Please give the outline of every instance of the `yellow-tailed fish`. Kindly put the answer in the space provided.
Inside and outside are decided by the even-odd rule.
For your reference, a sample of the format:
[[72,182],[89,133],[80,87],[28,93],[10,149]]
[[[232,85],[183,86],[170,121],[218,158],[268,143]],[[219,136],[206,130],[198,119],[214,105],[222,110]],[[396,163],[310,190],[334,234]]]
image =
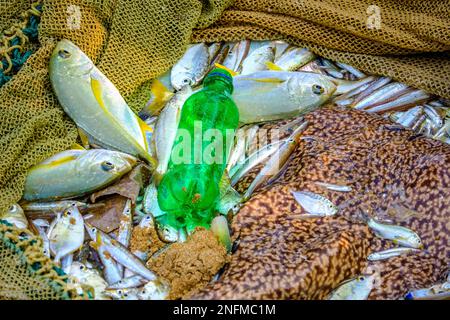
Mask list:
[[305,114],[317,108],[323,104],[329,99],[336,89],[335,84],[327,77],[322,75],[306,72],[263,71],[247,75],[237,76],[234,79],[234,87],[233,98],[239,110],[240,122],[245,123],[252,123],[283,119],[291,117]]
[[100,230],[86,223],[87,228],[89,235],[94,239],[99,238],[101,239],[96,242],[100,241],[106,248],[113,259],[128,269],[139,275],[140,275],[148,280],[153,280],[157,279],[157,276],[143,264],[141,260],[130,252],[121,244],[117,240],[113,239],[108,235]]
[[393,243],[402,246],[421,249],[423,248],[422,242],[419,236],[413,231],[407,228],[401,226],[385,224],[378,222],[374,219],[365,217],[368,225],[374,232],[378,237],[389,240],[393,241]]
[[329,295],[328,300],[366,300],[370,294],[370,293],[373,288],[375,280],[375,275],[361,275],[352,279],[345,281],[339,285],[340,286]]
[[139,112],[139,116],[144,120],[159,113],[159,112],[173,96],[175,94],[167,88],[159,79],[155,79],[152,83],[150,90],[151,90],[151,96],[149,100],[143,109]]
[[292,191],[293,196],[296,201],[307,213],[300,216],[303,217],[320,217],[333,216],[338,212],[338,208],[329,200],[322,196],[308,191]]
[[147,152],[145,128],[142,121],[129,107],[117,89],[105,75],[98,70],[90,59],[76,46],[68,40],[62,40],[57,45],[51,57],[49,72],[52,85],[55,93],[64,110],[80,128],[102,146],[107,148],[121,151],[145,159],[150,165],[155,166],[155,161]]
[[200,43],[189,46],[182,58],[174,65],[171,71],[171,82],[173,87],[177,90],[179,90],[188,85],[191,86],[195,86],[199,84],[208,71],[209,63],[210,58],[208,48],[204,43]]
[[131,170],[137,159],[124,153],[100,149],[94,149],[90,150],[70,150],[62,152],[50,158],[31,168],[28,173],[25,184],[25,188],[23,198],[28,201],[46,200],[49,199],[53,200],[77,197],[103,188],[110,184]]
[[241,75],[250,74],[259,71],[267,70],[267,62],[273,62],[275,57],[275,49],[273,45],[269,44],[256,49],[249,54],[243,62],[242,65]]
[[11,224],[20,229],[26,229],[28,226],[28,221],[21,206],[17,204],[12,204],[8,209],[3,215],[0,215],[0,220],[4,220]]
[[64,256],[71,254],[77,250],[82,246],[84,239],[84,223],[83,218],[77,207],[72,207],[67,209],[63,212],[58,214],[57,218],[53,222],[48,231],[49,244],[51,253],[54,257],[55,262],[59,263]]
[[366,258],[370,261],[376,261],[388,259],[392,257],[395,257],[400,255],[412,253],[416,252],[420,252],[421,250],[413,248],[408,248],[401,247],[397,248],[393,248],[378,252],[372,253]]
[[92,287],[94,291],[94,300],[110,300],[104,293],[105,290],[108,284],[101,276],[97,270],[90,269],[85,265],[79,262],[73,262],[70,271],[69,275],[76,279],[79,283],[88,286]]

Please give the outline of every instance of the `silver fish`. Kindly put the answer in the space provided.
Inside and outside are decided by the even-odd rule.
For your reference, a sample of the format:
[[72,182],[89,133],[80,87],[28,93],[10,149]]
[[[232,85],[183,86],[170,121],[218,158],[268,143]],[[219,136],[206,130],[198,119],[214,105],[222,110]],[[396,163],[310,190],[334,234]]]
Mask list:
[[70,207],[75,206],[81,211],[83,211],[91,208],[93,206],[79,201],[72,201],[62,200],[64,201],[44,202],[35,202],[23,203],[22,206],[23,210],[28,213],[31,212],[38,212],[42,213],[55,212],[62,211]]
[[278,174],[287,161],[290,156],[297,146],[299,138],[308,125],[308,122],[305,122],[297,128],[291,136],[280,148],[277,153],[273,154],[269,160],[252,182],[243,197],[244,201],[250,198],[250,197],[257,188],[265,183]]
[[394,100],[381,104],[380,104],[365,110],[372,113],[380,113],[389,111],[393,111],[399,109],[403,109],[409,106],[418,104],[430,98],[430,95],[426,92],[422,90],[415,90],[400,96]]
[[424,107],[424,111],[432,122],[435,127],[440,128],[444,125],[444,122],[439,113],[431,106],[427,104],[425,104]]
[[370,261],[376,261],[388,259],[392,257],[395,257],[400,255],[405,254],[416,252],[420,252],[421,250],[413,248],[406,248],[398,247],[400,248],[395,248],[389,249],[382,251],[373,253],[369,255],[367,259]]
[[407,228],[400,226],[384,224],[376,221],[371,217],[367,222],[368,226],[372,229],[377,236],[384,239],[391,240],[396,244],[407,247],[414,248],[422,249],[423,245],[419,236],[413,231]]
[[71,198],[90,193],[103,188],[115,181],[130,171],[136,162],[136,158],[120,152],[98,149],[90,150],[70,150],[62,152],[50,158],[31,168],[27,174],[23,198],[28,201]]
[[158,277],[144,265],[141,260],[130,252],[122,245],[117,241],[113,239],[108,235],[100,230],[86,223],[87,229],[92,239],[99,237],[113,259],[128,269],[141,276],[149,280],[154,280]]
[[395,83],[390,83],[383,87],[375,91],[370,95],[353,105],[353,108],[361,110],[377,104],[379,104],[389,100],[405,92],[410,87],[402,83],[394,82]]
[[85,265],[79,262],[73,262],[73,263],[70,269],[70,276],[74,277],[79,283],[92,287],[94,290],[94,300],[110,300],[106,295],[104,295],[104,291],[107,287],[107,283],[100,275],[97,270],[90,269]]
[[134,275],[129,277],[122,279],[115,283],[108,286],[107,288],[110,289],[123,289],[136,288],[146,284],[149,281],[139,275]]
[[345,94],[360,87],[366,85],[364,84],[372,83],[375,79],[375,77],[371,76],[364,78],[356,81],[344,80],[329,78],[331,82],[332,81],[337,85],[336,89],[334,93],[334,96]]
[[275,57],[275,50],[274,46],[269,44],[261,47],[255,50],[248,55],[242,64],[242,68],[241,75],[250,74],[259,71],[267,70],[267,62],[273,62]]
[[315,54],[310,51],[306,48],[291,47],[284,52],[279,58],[275,60],[274,64],[282,70],[287,71],[293,71],[297,70],[301,67],[312,61],[316,58]]
[[250,43],[252,43],[248,40],[244,40],[234,44],[230,49],[224,61],[223,62],[223,66],[236,72],[240,72],[241,67],[244,60],[247,56],[249,52],[250,48]]
[[145,131],[148,130],[145,124],[129,107],[114,85],[110,81],[77,46],[67,40],[62,40],[57,45],[50,59],[49,74],[54,91],[60,103],[64,110],[82,130],[95,139],[100,145],[109,149],[118,150],[139,157],[148,162],[151,166],[155,166],[155,160],[149,155]]
[[49,225],[45,226],[44,226],[39,222],[36,220],[34,220],[33,223],[37,230],[42,240],[43,244],[43,254],[47,256],[48,257],[50,257],[50,242],[48,238],[47,234],[44,229],[45,228],[49,227]]
[[143,205],[143,209],[146,214],[150,214],[154,217],[158,217],[163,215],[167,213],[161,210],[158,202],[157,195],[157,189],[154,183],[155,182],[151,182],[149,186],[146,188],[144,196]]
[[253,168],[257,165],[261,163],[276,152],[276,151],[280,149],[282,145],[287,141],[285,140],[281,140],[265,146],[261,148],[255,152],[245,159],[244,163],[238,164],[230,170],[231,180],[231,185],[234,186],[240,180]]
[[438,284],[428,288],[417,289],[409,292],[405,297],[406,300],[448,300],[450,297],[450,288],[448,283]]
[[327,183],[321,182],[313,182],[317,185],[333,191],[348,192],[352,191],[352,187],[351,186],[339,185]]
[[239,110],[240,122],[245,123],[251,123],[283,119],[304,114],[317,108],[326,102],[334,92],[336,88],[335,84],[327,77],[321,75],[305,72],[263,71],[247,75],[236,76],[234,79],[234,87],[233,98]]
[[65,256],[61,259],[61,269],[67,274],[69,274],[72,266],[73,260],[73,254],[69,254]]
[[[130,243],[132,233],[133,221],[132,206],[132,202],[129,198],[126,202],[125,206],[120,218],[119,228],[117,237],[117,241],[123,245],[124,247],[128,248]],[[121,275],[123,275],[123,266],[118,266]]]
[[252,143],[259,130],[259,125],[255,125],[248,128],[246,126],[244,134],[241,134],[242,132],[238,130],[237,135],[237,141],[236,145],[232,151],[229,158],[227,166],[227,171],[231,170],[232,167],[241,162],[244,157],[246,152]]
[[242,203],[243,199],[241,195],[237,191],[232,188],[230,188],[230,190],[217,202],[216,207],[215,209],[220,213],[224,215],[226,215],[231,211],[234,215],[235,213],[236,215],[240,208],[240,204]]
[[168,296],[170,291],[170,287],[168,283],[162,280],[156,280],[154,281],[150,281],[139,291],[138,296],[140,300],[165,300]]
[[208,47],[203,43],[199,43],[190,46],[182,57],[173,67],[171,71],[171,85],[177,90],[179,90],[186,86],[196,86],[204,77],[208,69],[210,57]]
[[183,105],[192,93],[192,89],[188,86],[186,86],[181,91],[177,92],[173,98],[169,101],[162,111],[158,119],[154,136],[155,148],[157,156],[158,162],[156,169],[156,174],[160,176],[164,175],[167,170],[167,167],[169,163],[172,149],[176,137],[182,109]]
[[354,75],[354,76],[358,78],[363,78],[367,76],[364,73],[357,69],[347,64],[339,62],[335,62],[336,65],[341,68],[349,72]]
[[60,262],[61,258],[74,252],[82,246],[84,239],[84,227],[82,215],[76,207],[67,208],[63,213],[59,213],[57,217],[53,222],[48,231],[48,238],[50,242],[50,250],[56,263]]
[[307,191],[292,191],[292,194],[297,203],[299,203],[303,209],[308,213],[301,216],[303,217],[320,217],[333,216],[338,212],[338,208],[330,201],[324,197],[320,195]]
[[329,295],[328,300],[366,300],[370,294],[373,288],[375,280],[375,275],[361,275],[352,279],[345,281],[334,291]]
[[354,100],[353,104],[355,104],[366,98],[368,96],[372,94],[377,90],[383,87],[392,81],[392,79],[388,77],[381,77],[379,78],[378,78],[372,82],[370,84],[366,89],[357,94]]
[[106,289],[104,292],[105,295],[115,300],[139,300],[138,293],[139,295],[139,290],[135,288],[130,288],[126,289]]
[[416,106],[407,111],[396,120],[396,122],[404,126],[405,127],[411,127],[419,118],[423,113],[423,108],[420,106]]

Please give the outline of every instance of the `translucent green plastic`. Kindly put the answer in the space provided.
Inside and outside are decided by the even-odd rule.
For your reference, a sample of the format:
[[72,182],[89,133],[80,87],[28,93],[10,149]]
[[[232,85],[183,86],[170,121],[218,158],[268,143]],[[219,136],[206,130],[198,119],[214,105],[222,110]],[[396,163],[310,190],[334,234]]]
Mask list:
[[158,187],[158,202],[161,209],[167,212],[168,223],[176,228],[186,227],[190,229],[199,226],[209,227],[211,220],[215,217],[214,206],[219,196],[219,183],[224,173],[230,150],[239,121],[239,112],[231,97],[233,89],[232,78],[229,73],[221,69],[214,69],[204,80],[203,89],[191,96],[183,106],[176,140],[173,146],[167,173],[163,177]]

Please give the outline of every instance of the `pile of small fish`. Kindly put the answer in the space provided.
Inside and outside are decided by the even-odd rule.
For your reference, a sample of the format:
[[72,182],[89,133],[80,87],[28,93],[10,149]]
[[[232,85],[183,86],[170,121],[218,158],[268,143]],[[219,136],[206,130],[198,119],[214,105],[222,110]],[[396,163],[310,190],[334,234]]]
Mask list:
[[[64,39],[57,46],[50,61],[50,76],[54,90],[64,110],[78,126],[82,144],[55,155],[30,169],[26,182],[23,201],[14,205],[1,218],[21,228],[29,228],[43,239],[43,252],[72,277],[72,285],[82,290],[88,288],[95,299],[165,299],[171,290],[169,285],[144,264],[151,257],[148,252],[130,251],[130,238],[134,228],[154,228],[167,249],[172,243],[184,241],[194,230],[176,230],[165,224],[165,213],[158,206],[156,186],[167,170],[183,104],[192,93],[199,89],[206,74],[216,66],[229,70],[234,76],[233,99],[239,109],[241,125],[237,132],[220,190],[221,198],[216,208],[218,214],[210,228],[230,252],[232,246],[228,220],[257,189],[274,181],[294,151],[308,124],[301,116],[329,102],[339,105],[381,114],[404,126],[445,142],[450,143],[450,101],[435,98],[423,91],[413,89],[384,77],[368,76],[350,66],[318,57],[305,48],[299,48],[280,41],[192,44],[170,71],[153,82],[150,99],[138,116],[133,113],[115,87],[80,49]],[[141,188],[136,199],[128,199],[121,214],[119,229],[108,233],[88,223],[91,209],[101,207],[102,203],[90,203],[89,195],[116,183],[143,162],[153,173],[149,183]],[[377,236],[390,240],[399,247],[371,254],[367,260],[374,261],[421,251],[423,247],[419,236],[411,230],[366,218],[367,223]],[[320,218],[337,214],[340,209],[323,196],[307,191],[292,190],[293,197],[306,213],[297,218]],[[367,299],[373,285],[374,275],[361,275],[344,283],[330,295],[330,299]],[[280,129],[281,139],[267,139],[255,146],[265,122],[292,119]],[[234,187],[253,169],[261,165],[261,170],[242,196]],[[320,186],[338,192],[349,192],[352,188],[320,182]],[[449,294],[448,284],[427,291],[429,296]],[[426,297],[425,289],[419,293],[412,292],[411,297]]]

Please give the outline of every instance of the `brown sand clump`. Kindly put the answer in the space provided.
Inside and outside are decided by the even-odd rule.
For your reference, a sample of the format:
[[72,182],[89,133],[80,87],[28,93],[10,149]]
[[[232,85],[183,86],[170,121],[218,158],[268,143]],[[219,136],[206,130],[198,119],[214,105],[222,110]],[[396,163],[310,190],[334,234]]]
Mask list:
[[143,228],[138,226],[133,228],[132,235],[130,242],[130,249],[132,252],[137,251],[144,252],[148,252],[149,256],[153,255],[155,253],[163,247],[166,244],[160,240],[154,227],[149,227]]
[[204,287],[228,260],[227,252],[224,246],[220,244],[212,232],[205,229],[198,228],[184,243],[174,243],[168,250],[157,257],[149,260],[147,264],[149,268],[170,282],[171,288],[169,299],[177,299],[189,297],[191,294]]

